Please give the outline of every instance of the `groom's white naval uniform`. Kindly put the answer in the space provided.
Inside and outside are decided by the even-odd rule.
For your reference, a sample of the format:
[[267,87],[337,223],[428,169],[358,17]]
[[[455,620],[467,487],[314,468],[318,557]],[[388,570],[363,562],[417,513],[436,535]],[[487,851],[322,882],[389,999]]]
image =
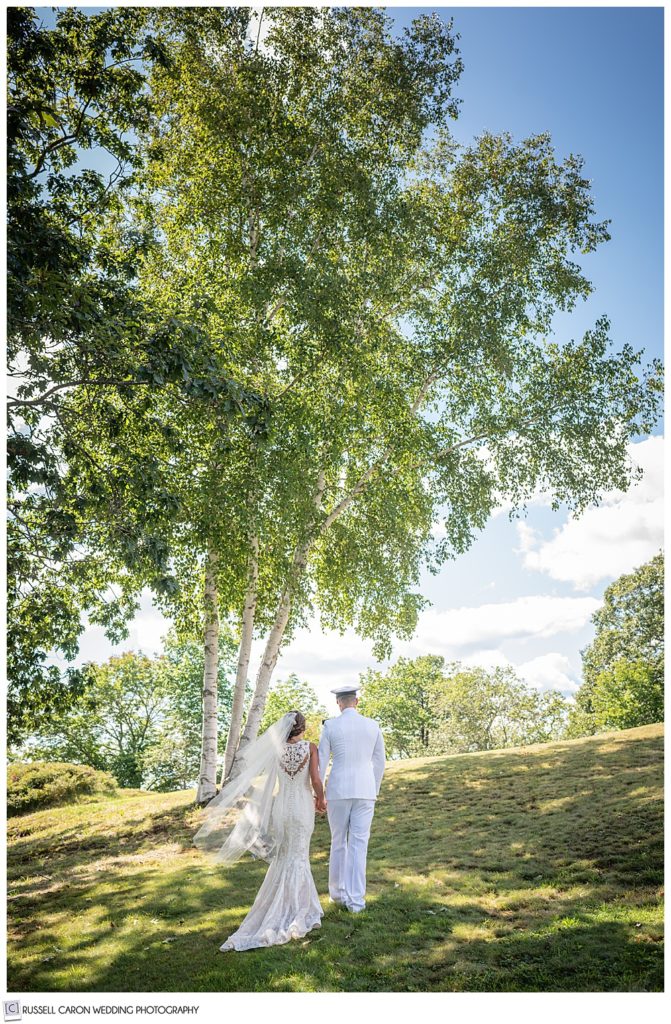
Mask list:
[[[329,866],[329,888],[331,899],[358,913],[365,905],[367,847],[374,810],[385,766],[385,750],[381,731],[377,722],[360,714],[354,707],[345,707],[337,718],[329,719],[324,722],[319,745],[319,771],[323,783],[331,755],[333,760],[326,787],[327,812],[332,837]],[[348,685],[330,691],[339,696],[354,693],[356,688]]]

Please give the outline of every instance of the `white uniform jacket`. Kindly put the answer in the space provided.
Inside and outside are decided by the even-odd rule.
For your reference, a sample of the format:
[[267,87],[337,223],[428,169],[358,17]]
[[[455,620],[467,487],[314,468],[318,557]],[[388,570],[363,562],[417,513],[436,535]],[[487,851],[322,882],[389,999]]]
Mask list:
[[382,734],[377,722],[358,713],[355,708],[346,708],[337,718],[329,719],[323,725],[319,746],[319,764],[320,778],[324,781],[331,754],[333,761],[326,788],[326,798],[331,800],[342,799],[376,799],[384,772],[385,762],[385,752]]

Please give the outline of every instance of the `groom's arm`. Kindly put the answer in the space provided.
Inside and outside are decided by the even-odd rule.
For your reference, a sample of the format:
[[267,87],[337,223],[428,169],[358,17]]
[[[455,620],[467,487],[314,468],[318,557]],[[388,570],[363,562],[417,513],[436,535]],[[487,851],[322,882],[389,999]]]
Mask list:
[[331,752],[330,741],[328,730],[327,723],[324,723],[321,735],[318,749],[319,765],[319,774],[323,784],[324,782]]
[[379,795],[381,783],[385,768],[385,750],[383,738],[381,730],[378,730],[378,735],[372,756],[372,763],[376,786],[376,790]]

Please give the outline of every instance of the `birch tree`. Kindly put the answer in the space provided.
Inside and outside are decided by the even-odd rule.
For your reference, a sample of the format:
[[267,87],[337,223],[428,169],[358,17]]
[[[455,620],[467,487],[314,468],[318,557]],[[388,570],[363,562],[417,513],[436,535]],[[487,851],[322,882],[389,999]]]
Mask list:
[[[158,130],[146,145],[153,172],[148,185],[150,197],[161,196],[159,206],[138,204],[138,210],[156,227],[158,244],[152,250],[142,275],[147,302],[155,302],[157,309],[196,316],[211,337],[221,337],[223,363],[233,355],[224,344],[235,336],[235,363],[243,366],[246,381],[257,380],[266,399],[280,386],[291,389],[290,381],[277,372],[284,356],[274,354],[275,340],[264,336],[281,315],[282,303],[267,272],[268,253],[259,254],[260,222],[254,199],[258,192],[257,170],[247,156],[222,180],[208,177],[201,185],[220,190],[216,210],[219,226],[202,224],[195,238],[198,257],[193,249],[194,235],[186,225],[197,207],[201,183],[191,179],[187,192],[197,201],[194,207],[187,198],[183,173],[194,158],[202,170],[202,154],[236,142],[221,135],[215,122],[231,106],[229,57],[242,77],[235,100],[244,119],[264,58],[257,46],[247,46],[248,11],[195,11],[174,11],[158,16],[173,63],[152,81]],[[230,770],[242,716],[242,701],[259,598],[266,612],[278,602],[277,622],[269,624],[271,641],[261,672],[261,685],[267,687],[294,600],[284,585],[287,540],[277,523],[287,521],[286,529],[294,529],[301,504],[285,485],[299,469],[295,457],[284,480],[280,479],[271,503],[266,469],[278,452],[267,448],[259,456],[240,436],[240,448],[247,456],[247,480],[228,478],[231,514],[219,508],[232,530],[246,512],[248,552],[245,562],[244,592],[238,682],[225,768]],[[293,230],[284,237],[276,230],[274,260],[289,265],[299,257],[305,243],[305,218],[311,211],[297,207],[289,210],[283,222]],[[407,46],[416,50],[417,70],[430,86],[445,90],[459,69],[444,58],[433,70],[419,40]],[[277,539],[278,567],[266,548],[263,573],[258,564],[259,535],[249,528],[258,514],[253,503],[263,502],[266,522],[272,522]],[[307,151],[302,140],[295,138],[287,170],[301,181],[314,164],[318,150],[315,127],[323,134],[328,124],[311,127],[313,139]],[[367,35],[376,47],[392,51],[380,20],[374,17],[368,24],[342,21],[353,43],[357,35]],[[317,197],[325,215],[337,200],[337,167],[332,158]],[[308,335],[297,342],[314,373],[322,353]],[[308,547],[291,552],[291,579],[302,577]],[[174,140],[162,134],[166,121],[172,122],[182,145],[177,159],[182,170],[173,166]],[[385,136],[378,126],[371,145],[362,137],[356,142],[359,150],[368,146],[367,165],[374,165],[374,149]],[[313,47],[312,68],[324,78],[329,69],[318,49]],[[397,100],[399,124],[396,141],[413,126]],[[257,289],[256,281],[244,278],[250,268],[265,281],[250,305],[250,288]],[[290,86],[290,74],[301,65],[299,53],[291,53],[284,86]],[[301,12],[302,32],[308,31],[318,13]],[[428,107],[431,98],[407,89],[407,98]],[[355,149],[347,158],[351,176],[360,170]],[[314,238],[302,260],[316,256],[320,241]],[[352,110],[355,81],[346,84],[346,102]],[[267,120],[269,110],[261,110],[261,95],[250,101]],[[315,511],[318,503],[318,486],[307,503]],[[235,288],[225,290],[237,261]],[[294,29],[288,20],[282,30],[287,41]],[[233,576],[229,559],[224,557],[229,581]],[[237,595],[231,607],[239,615],[240,603]],[[338,124],[330,134],[335,141],[342,127]],[[453,40],[442,30],[451,53]],[[261,700],[256,700],[255,715],[262,712]],[[419,118],[428,124],[428,111],[422,111]],[[238,259],[241,245],[247,267]],[[373,203],[376,189],[369,187],[370,199]],[[341,235],[350,218],[342,218]],[[276,203],[276,216],[283,216],[281,206]],[[251,150],[259,141],[249,136]],[[195,79],[185,80],[194,70],[199,83]],[[195,104],[201,119],[192,117]],[[202,77],[206,67],[216,72]],[[315,307],[313,321],[322,315]],[[261,461],[261,479],[255,479]],[[176,97],[179,109],[170,107]],[[382,69],[388,79],[391,68]]]
[[[637,469],[627,463],[626,442],[652,428],[660,399],[660,371],[630,345],[614,351],[605,314],[580,340],[553,340],[553,316],[590,294],[591,285],[576,259],[608,240],[607,222],[597,220],[581,156],[558,158],[546,132],[521,140],[485,132],[466,147],[455,144],[448,127],[459,107],[451,92],[462,70],[451,25],[434,16],[419,18],[397,39],[383,11],[367,9],[268,8],[263,44],[244,9],[162,9],[157,32],[171,56],[152,76],[154,121],[144,140],[149,168],[140,212],[151,219],[158,243],[148,251],[141,275],[145,297],[158,311],[185,311],[216,344],[219,366],[265,402],[269,430],[252,441],[242,427],[229,430],[219,489],[221,500],[208,519],[232,557],[221,557],[220,606],[240,623],[238,697],[247,675],[252,635],[266,638],[251,706],[239,740],[240,703],[228,738],[225,771],[233,767],[235,750],[255,737],[280,649],[315,609],[328,627],[353,626],[387,655],[394,635],[411,636],[423,600],[418,590],[420,573],[466,550],[503,497],[520,513],[538,485],[578,512],[612,487],[626,487]],[[442,517],[445,536],[436,542],[433,526]]]
[[207,802],[216,792],[218,721],[217,683],[218,679],[219,617],[219,601],[217,589],[217,567],[218,557],[215,551],[210,550],[207,557],[205,581],[204,600],[205,649],[203,687],[201,762],[196,799],[198,803]]

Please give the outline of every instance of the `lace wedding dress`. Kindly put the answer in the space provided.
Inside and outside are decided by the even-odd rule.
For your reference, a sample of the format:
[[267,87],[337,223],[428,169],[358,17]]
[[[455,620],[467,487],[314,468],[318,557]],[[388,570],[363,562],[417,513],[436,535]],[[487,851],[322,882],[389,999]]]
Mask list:
[[322,911],[309,862],[309,852],[315,817],[314,799],[310,783],[310,743],[303,740],[294,743],[286,742],[279,757],[279,788],[274,799],[271,819],[275,842],[274,852],[268,871],[251,908],[238,930],[225,941],[220,950],[242,950],[285,943],[295,938],[300,938],[321,924]]

